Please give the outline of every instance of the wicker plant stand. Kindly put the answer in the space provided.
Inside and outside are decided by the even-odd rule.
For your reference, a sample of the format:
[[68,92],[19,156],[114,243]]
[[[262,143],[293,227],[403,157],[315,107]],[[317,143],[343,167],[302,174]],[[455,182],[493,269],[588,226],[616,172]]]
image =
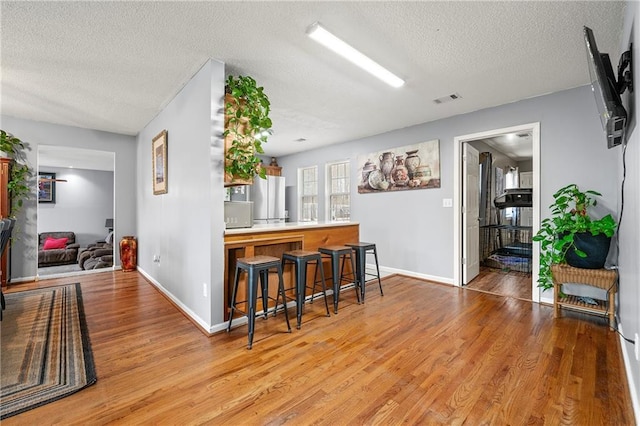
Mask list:
[[[599,269],[589,269],[577,268],[566,265],[552,265],[551,268],[555,289],[554,294],[554,317],[559,317],[561,308],[566,308],[600,316],[608,317],[610,326],[615,328],[615,294],[617,290],[617,273],[615,270]],[[595,300],[596,304],[587,303],[579,297],[571,295],[560,296],[562,285],[566,283],[589,285],[607,291],[607,300]]]

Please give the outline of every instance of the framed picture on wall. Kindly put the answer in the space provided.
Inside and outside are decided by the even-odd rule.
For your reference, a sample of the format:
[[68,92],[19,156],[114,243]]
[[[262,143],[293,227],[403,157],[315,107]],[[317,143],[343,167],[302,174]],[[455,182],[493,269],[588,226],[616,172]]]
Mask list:
[[361,180],[358,186],[358,193],[374,193],[434,188],[440,188],[440,164],[439,139],[373,152],[358,157],[358,176]]
[[38,172],[38,203],[56,203],[56,173]]
[[166,130],[162,130],[157,136],[153,138],[152,145],[152,167],[153,189],[153,194],[156,195],[167,193],[167,177],[168,179],[167,170],[168,172],[167,163],[167,138],[168,134]]

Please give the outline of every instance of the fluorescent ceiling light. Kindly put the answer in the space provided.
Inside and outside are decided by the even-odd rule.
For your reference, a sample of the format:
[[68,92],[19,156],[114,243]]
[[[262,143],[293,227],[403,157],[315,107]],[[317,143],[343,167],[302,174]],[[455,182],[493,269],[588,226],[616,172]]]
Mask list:
[[404,81],[377,63],[354,48],[329,32],[317,22],[308,27],[306,34],[314,40],[328,48],[393,87],[401,87],[404,83]]

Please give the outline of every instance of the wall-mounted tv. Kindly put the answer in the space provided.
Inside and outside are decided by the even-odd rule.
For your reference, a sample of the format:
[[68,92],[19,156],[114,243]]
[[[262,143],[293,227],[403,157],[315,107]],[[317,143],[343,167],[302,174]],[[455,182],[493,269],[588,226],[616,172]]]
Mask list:
[[606,137],[608,148],[612,148],[623,143],[627,126],[627,113],[622,103],[619,93],[619,87],[608,54],[599,52],[596,43],[593,31],[585,25],[584,32],[592,90],[594,94],[597,107]]

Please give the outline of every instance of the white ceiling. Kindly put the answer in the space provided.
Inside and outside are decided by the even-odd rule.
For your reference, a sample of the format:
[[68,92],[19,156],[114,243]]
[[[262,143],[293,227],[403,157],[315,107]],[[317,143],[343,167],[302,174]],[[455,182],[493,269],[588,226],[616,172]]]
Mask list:
[[[2,2],[1,7],[1,110],[4,115],[133,135],[137,134],[179,91],[209,57],[225,62],[227,74],[250,74],[264,87],[272,102],[273,135],[265,146],[266,155],[278,156],[373,135],[412,125],[588,84],[588,75],[582,31],[583,24],[593,28],[600,50],[610,53],[613,62],[617,62],[625,2],[596,1],[422,2],[383,1],[379,2],[160,2]],[[305,29],[316,21],[407,81],[401,89],[390,88],[306,37]],[[438,105],[432,100],[457,92],[462,99]]]
[[483,142],[510,158],[516,161],[532,160],[533,154],[533,142],[531,132],[517,132],[515,133],[509,133],[500,135],[485,139],[482,139]]
[[108,171],[114,171],[115,156],[113,152],[93,150],[61,146],[41,145],[38,145],[38,165],[39,171],[43,171],[43,168],[52,167],[82,169]]

